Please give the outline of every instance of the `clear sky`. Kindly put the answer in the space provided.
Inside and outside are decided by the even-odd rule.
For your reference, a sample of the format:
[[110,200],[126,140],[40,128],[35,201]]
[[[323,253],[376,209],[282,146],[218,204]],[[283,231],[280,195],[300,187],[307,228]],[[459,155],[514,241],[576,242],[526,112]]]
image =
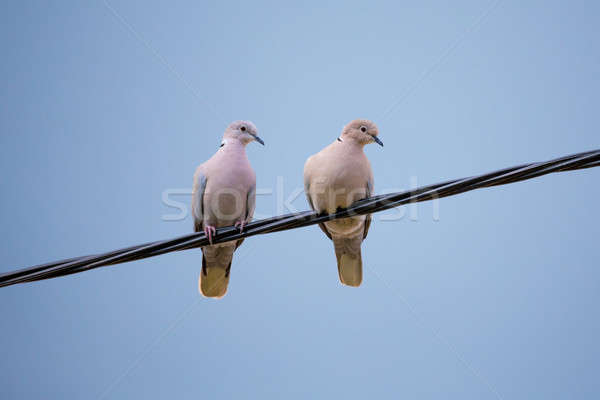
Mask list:
[[[359,117],[376,121],[386,147],[368,146],[378,193],[423,185],[600,147],[598,100],[600,85],[599,4],[590,1],[328,2],[279,3],[87,1],[55,2],[4,1],[0,7],[0,138],[2,271],[190,233],[192,219],[164,220],[176,211],[161,200],[165,191],[183,192],[171,198],[188,204],[194,168],[216,152],[225,126],[234,119],[251,119],[267,146],[250,145],[247,152],[258,176],[257,215],[278,215],[285,200],[301,187],[304,160],[335,139],[346,122]],[[332,245],[316,227],[248,239],[235,256],[228,295],[219,302],[202,298],[196,289],[202,254],[196,249],[52,280],[0,289],[1,334],[0,399],[320,398],[467,399],[597,398],[600,388],[600,273],[598,259],[600,168],[552,175],[516,184],[477,191],[441,200],[436,208],[428,203],[375,217],[363,249],[365,278],[359,290],[339,285]],[[302,193],[292,203],[299,211],[308,208]]]

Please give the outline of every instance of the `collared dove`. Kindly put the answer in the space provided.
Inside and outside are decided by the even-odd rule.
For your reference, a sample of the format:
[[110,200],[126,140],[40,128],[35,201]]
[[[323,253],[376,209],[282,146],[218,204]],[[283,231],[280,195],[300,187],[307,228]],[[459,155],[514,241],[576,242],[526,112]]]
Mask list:
[[[363,150],[364,145],[374,142],[384,146],[379,138],[377,125],[368,120],[358,119],[351,122],[343,128],[341,135],[331,144],[307,160],[304,169],[304,184],[309,206],[319,213],[334,213],[340,208],[346,208],[356,201],[371,196],[373,189],[373,175],[370,163]],[[371,219],[370,214],[329,221],[318,225],[333,242],[338,266],[339,279],[344,285],[359,287],[362,281],[361,243],[367,235]]]
[[245,147],[249,142],[256,141],[264,145],[263,141],[257,136],[257,129],[251,121],[235,121],[226,128],[220,148],[209,160],[198,166],[194,175],[192,210],[195,232],[204,231],[211,244],[202,248],[203,257],[198,286],[200,293],[207,297],[221,298],[226,294],[230,276],[231,265],[234,251],[242,244],[243,239],[212,245],[213,236],[216,236],[216,228],[234,225],[242,231],[245,225],[251,221],[255,209],[256,177],[247,157]]

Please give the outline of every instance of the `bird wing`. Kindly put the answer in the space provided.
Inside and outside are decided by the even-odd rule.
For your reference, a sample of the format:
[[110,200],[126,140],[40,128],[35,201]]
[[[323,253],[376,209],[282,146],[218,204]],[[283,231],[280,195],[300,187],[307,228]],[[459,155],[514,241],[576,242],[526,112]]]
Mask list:
[[[254,214],[255,209],[256,197],[256,184],[253,184],[247,194],[246,205],[246,211],[245,218],[246,222],[250,222]],[[245,239],[239,239],[236,243],[236,249],[241,246]]]
[[[313,204],[311,199],[309,190],[310,188],[310,184],[307,179],[306,181],[305,179],[305,192],[309,206],[314,210],[318,212],[318,210],[315,210],[315,208]],[[329,239],[333,240],[331,234],[327,229],[324,223],[319,223],[318,225],[319,227],[325,234]]]
[[247,222],[250,222],[253,216],[255,211],[256,201],[256,184],[253,184],[247,194],[246,205],[246,214],[245,218]]
[[192,197],[192,214],[194,221],[194,228],[196,232],[202,231],[203,227],[204,209],[204,197],[206,186],[207,181],[207,177],[202,173],[200,166],[196,172],[194,176],[193,192]]
[[[371,214],[367,214],[365,219],[365,223],[363,239],[367,237],[371,222],[372,216],[371,218]],[[371,178],[367,183],[366,190],[366,195],[367,197],[371,197],[373,189],[373,182]]]

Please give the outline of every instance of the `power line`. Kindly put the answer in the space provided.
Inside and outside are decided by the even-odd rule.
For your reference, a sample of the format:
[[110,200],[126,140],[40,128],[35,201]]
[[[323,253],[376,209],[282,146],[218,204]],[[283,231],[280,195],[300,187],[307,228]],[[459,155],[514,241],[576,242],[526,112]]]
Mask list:
[[[217,229],[217,236],[212,240],[215,244],[239,239],[256,235],[293,229],[351,216],[374,213],[410,203],[415,203],[455,195],[480,188],[503,185],[521,181],[556,172],[590,168],[600,166],[600,150],[592,150],[542,162],[524,164],[472,177],[452,180],[407,191],[381,195],[361,200],[355,203],[350,207],[328,215],[320,215],[314,211],[307,211],[283,215],[256,221],[247,225],[243,233],[233,226]],[[104,253],[67,259],[0,274],[0,287],[21,283],[47,279],[73,274],[100,267],[114,265],[160,255],[171,252],[201,247],[210,244],[202,231],[185,235],[173,239],[151,242]]]

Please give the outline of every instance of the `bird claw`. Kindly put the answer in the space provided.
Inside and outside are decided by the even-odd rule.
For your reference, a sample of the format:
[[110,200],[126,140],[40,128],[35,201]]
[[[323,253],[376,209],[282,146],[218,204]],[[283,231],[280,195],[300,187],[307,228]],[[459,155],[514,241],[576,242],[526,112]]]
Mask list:
[[242,220],[241,221],[237,221],[234,226],[235,227],[237,228],[239,225],[240,229],[240,233],[242,233],[245,225],[246,223],[246,221]]
[[203,230],[205,234],[206,238],[207,236],[209,240],[209,242],[212,246],[212,240],[213,236],[216,236],[216,228],[213,226],[212,226],[206,225]]

